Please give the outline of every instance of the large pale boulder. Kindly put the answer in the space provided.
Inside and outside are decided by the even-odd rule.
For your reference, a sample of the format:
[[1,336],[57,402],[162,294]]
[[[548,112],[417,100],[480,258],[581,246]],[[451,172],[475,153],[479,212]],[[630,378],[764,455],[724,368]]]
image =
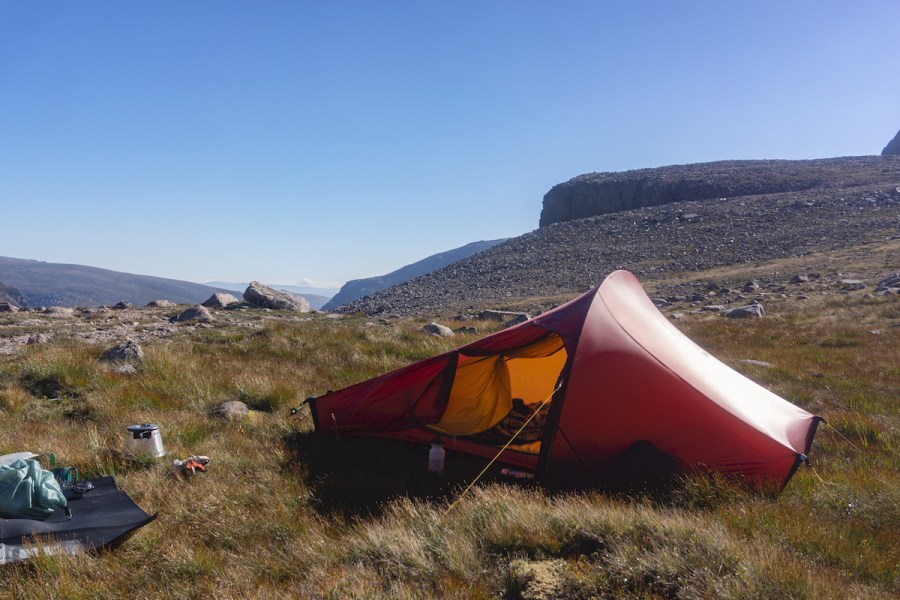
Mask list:
[[256,281],[252,281],[244,293],[243,296],[246,301],[258,307],[274,309],[289,310],[301,312],[308,312],[311,310],[309,302],[301,296],[278,290],[273,289]]

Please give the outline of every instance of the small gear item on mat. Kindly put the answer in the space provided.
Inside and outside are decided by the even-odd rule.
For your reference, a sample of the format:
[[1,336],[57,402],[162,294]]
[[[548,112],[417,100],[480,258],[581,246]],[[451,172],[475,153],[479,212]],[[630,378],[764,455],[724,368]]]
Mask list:
[[207,472],[207,466],[211,461],[210,457],[204,456],[192,455],[183,460],[177,460],[173,461],[172,470],[176,475],[180,475],[186,477],[192,476],[197,472]]

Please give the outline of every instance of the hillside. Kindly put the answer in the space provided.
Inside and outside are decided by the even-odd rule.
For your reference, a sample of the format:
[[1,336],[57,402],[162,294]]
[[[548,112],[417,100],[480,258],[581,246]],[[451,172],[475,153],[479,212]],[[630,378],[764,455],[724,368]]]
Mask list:
[[18,289],[0,282],[0,303],[7,303],[22,309],[27,306],[27,302],[25,298]]
[[506,240],[504,239],[473,242],[459,248],[436,254],[381,276],[348,281],[334,297],[323,306],[323,310],[332,310],[360,298],[401,283],[418,276],[440,269],[457,261],[488,249]]
[[178,304],[187,303],[200,303],[221,290],[196,283],[120,272],[80,265],[54,263],[5,257],[0,257],[0,280],[18,289],[30,306],[60,306],[64,307],[110,305],[123,301],[138,305],[142,305],[157,299],[168,299]]
[[[618,268],[629,269],[663,296],[685,293],[678,281],[688,280],[697,271],[734,266],[749,276],[785,283],[795,274],[821,269],[835,277],[867,256],[882,256],[881,263],[857,267],[872,270],[870,280],[886,275],[900,265],[900,157],[860,157],[814,162],[823,169],[816,187],[799,191],[723,197],[714,201],[690,200],[640,208],[547,225],[440,270],[346,305],[340,311],[373,314],[438,314],[491,306],[510,308],[523,305],[519,299],[532,298],[526,307],[537,311],[560,299],[585,290],[599,283],[606,274]],[[753,264],[785,260],[785,272],[752,273]],[[730,168],[740,182],[752,178],[731,162]],[[720,163],[690,166],[696,172],[719,169]],[[745,165],[751,172],[757,165],[753,160]],[[785,180],[798,178],[787,172],[781,174]],[[742,285],[745,281],[724,281],[720,283]],[[830,178],[825,164],[834,167]]]

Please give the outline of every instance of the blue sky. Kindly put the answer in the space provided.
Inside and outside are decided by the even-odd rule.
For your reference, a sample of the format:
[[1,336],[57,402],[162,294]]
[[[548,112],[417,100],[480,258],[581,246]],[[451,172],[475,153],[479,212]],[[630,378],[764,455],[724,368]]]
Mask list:
[[336,286],[350,279],[382,274],[432,254],[478,240],[520,235],[537,227],[543,193],[577,174],[727,159],[800,159],[878,153],[900,128],[900,0],[613,2],[447,2],[117,1],[39,2],[0,0],[0,255],[79,264],[194,281],[260,281]]

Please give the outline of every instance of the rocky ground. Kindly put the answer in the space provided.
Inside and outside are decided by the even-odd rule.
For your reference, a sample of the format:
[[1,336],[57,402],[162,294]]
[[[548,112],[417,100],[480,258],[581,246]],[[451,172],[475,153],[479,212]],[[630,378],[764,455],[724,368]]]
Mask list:
[[[719,199],[715,202],[690,201],[643,208],[549,225],[432,273],[339,308],[342,313],[444,315],[456,312],[468,313],[487,307],[540,311],[595,286],[611,271],[627,268],[638,276],[652,295],[662,298],[691,298],[718,289],[740,290],[752,280],[771,294],[782,288],[798,295],[827,286],[841,290],[844,280],[857,281],[874,291],[875,284],[900,269],[900,181],[893,183]],[[795,277],[807,278],[803,282],[790,284]],[[722,293],[717,304],[727,301]],[[736,291],[733,301],[741,301]]]

